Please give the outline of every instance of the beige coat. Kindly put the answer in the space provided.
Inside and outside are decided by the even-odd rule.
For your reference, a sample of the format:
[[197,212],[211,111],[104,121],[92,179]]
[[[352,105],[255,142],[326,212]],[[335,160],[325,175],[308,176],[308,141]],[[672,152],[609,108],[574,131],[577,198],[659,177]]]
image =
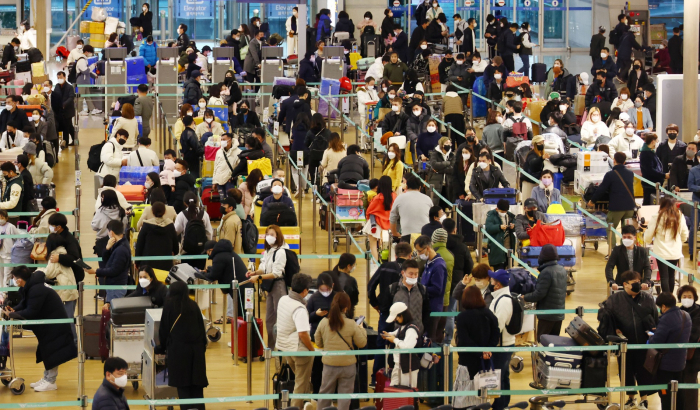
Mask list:
[[[141,229],[145,221],[150,219],[155,218],[153,214],[151,206],[147,206],[144,210],[140,219],[137,224],[137,230]],[[173,221],[177,218],[177,213],[173,206],[166,205],[166,210],[164,216],[163,214],[163,219],[168,219]]]
[[219,227],[219,240],[226,239],[231,242],[235,253],[242,254],[242,224],[241,220],[237,215],[235,211],[232,211],[222,217],[221,223]]
[[[57,262],[52,264],[50,261],[45,269],[45,275],[46,279],[55,279],[58,286],[76,286],[75,275],[70,267],[66,267]],[[77,289],[55,290],[63,302],[73,301],[78,299],[78,293]],[[67,253],[64,247],[61,246],[55,249],[50,255],[58,255]]]
[[[326,351],[338,351],[360,349],[366,346],[367,342],[367,337],[366,330],[356,324],[354,320],[348,318],[344,318],[344,324],[338,333],[330,329],[328,318],[324,318],[319,324],[315,333],[314,338],[316,345],[320,348]],[[347,366],[356,364],[356,356],[322,356],[322,363],[333,366]],[[348,344],[355,346],[352,349]]]

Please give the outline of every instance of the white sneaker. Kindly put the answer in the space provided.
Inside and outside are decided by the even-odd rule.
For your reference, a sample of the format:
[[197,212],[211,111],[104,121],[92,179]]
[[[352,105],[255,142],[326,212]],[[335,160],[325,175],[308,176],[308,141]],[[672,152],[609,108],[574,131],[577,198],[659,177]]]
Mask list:
[[313,400],[312,401],[305,403],[304,406],[303,410],[316,410],[317,408],[317,402]]
[[102,114],[103,111],[98,109],[93,109],[95,110],[92,110],[90,114],[93,115],[97,115]]
[[88,115],[88,111],[86,110],[84,110],[80,112],[79,115],[84,116]]
[[46,380],[42,378],[38,381],[33,383],[30,383],[30,387],[33,388],[34,388],[42,384],[46,383]]
[[231,342],[228,342],[227,344],[230,349],[232,346]]
[[57,385],[54,383],[46,382],[40,385],[39,385],[34,388],[35,392],[39,392],[57,390]]

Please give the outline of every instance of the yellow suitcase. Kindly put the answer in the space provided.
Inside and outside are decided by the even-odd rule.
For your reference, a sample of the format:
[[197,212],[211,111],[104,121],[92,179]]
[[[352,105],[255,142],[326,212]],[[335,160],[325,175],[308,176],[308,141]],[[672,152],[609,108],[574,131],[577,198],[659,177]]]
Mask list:
[[45,69],[44,62],[37,62],[31,64],[32,74],[32,78],[41,77],[45,76]]
[[210,161],[204,160],[203,159],[202,172],[201,176],[204,177],[213,177],[214,167],[214,161]]
[[349,56],[349,58],[351,66],[352,69],[356,70],[358,69],[357,64],[357,63],[362,57],[360,53],[350,53]]

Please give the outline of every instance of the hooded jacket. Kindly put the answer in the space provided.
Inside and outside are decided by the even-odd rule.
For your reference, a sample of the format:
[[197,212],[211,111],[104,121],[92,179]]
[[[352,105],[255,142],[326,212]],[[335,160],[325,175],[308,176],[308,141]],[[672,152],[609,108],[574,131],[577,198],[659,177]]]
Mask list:
[[409,141],[413,144],[417,144],[418,138],[420,134],[427,131],[427,123],[430,118],[428,111],[422,106],[422,111],[420,115],[416,117],[409,109],[409,116],[407,122],[406,129],[406,133]]
[[451,295],[450,291],[452,287],[453,276],[456,256],[451,252],[447,249],[446,242],[433,242],[433,248],[443,259],[445,261],[446,269],[445,286],[443,292],[444,294],[443,307],[449,306],[449,300]]
[[[233,247],[230,241],[226,239],[220,239],[213,248],[210,257],[212,264],[207,269],[205,273],[207,280],[211,282],[216,281],[220,284],[231,284],[234,279],[240,283],[246,280],[247,267],[245,263],[238,254],[233,252]],[[223,294],[232,294],[232,288],[221,288]],[[240,286],[241,289],[254,288],[254,284],[250,283]]]
[[370,175],[369,167],[365,159],[358,155],[348,155],[338,162],[338,180],[347,183],[357,183],[357,181],[364,179],[368,179]]
[[576,77],[569,72],[566,68],[562,68],[563,72],[559,76],[554,79],[552,86],[551,91],[560,93],[561,98],[567,98],[571,101],[573,101],[574,97],[578,94],[578,90]]
[[203,93],[200,85],[198,81],[194,78],[189,78],[185,83],[183,97],[183,103],[188,103],[196,107],[199,99],[203,97]]
[[[567,286],[567,273],[563,266],[559,265],[557,260],[553,260],[544,263],[539,266],[540,273],[537,279],[534,291],[523,296],[524,300],[528,302],[537,302],[537,310],[560,309],[565,309],[565,302]],[[539,315],[540,319],[552,321],[559,321],[564,319],[564,314],[553,314],[551,315]]]
[[[135,256],[166,256],[177,255],[179,252],[179,243],[174,226],[173,220],[166,218],[158,218],[154,217],[145,221],[138,234],[137,240],[134,246]],[[153,260],[145,263],[155,269],[160,269],[169,271],[173,264],[173,260]]]

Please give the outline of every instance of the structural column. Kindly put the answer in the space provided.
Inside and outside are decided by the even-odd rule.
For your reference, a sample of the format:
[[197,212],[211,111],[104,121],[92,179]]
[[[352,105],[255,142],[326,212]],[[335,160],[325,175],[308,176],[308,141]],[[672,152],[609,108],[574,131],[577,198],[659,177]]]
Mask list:
[[683,102],[682,133],[684,140],[691,141],[698,128],[698,44],[698,37],[699,33],[698,22],[700,19],[700,1],[684,1],[684,22],[689,24],[684,24],[683,59],[683,70],[684,74],[683,79]]
[[37,47],[45,56],[49,56],[49,38],[51,31],[51,13],[45,11],[50,9],[50,0],[35,0],[30,3],[30,15],[34,16],[33,21],[33,25],[37,33]]

